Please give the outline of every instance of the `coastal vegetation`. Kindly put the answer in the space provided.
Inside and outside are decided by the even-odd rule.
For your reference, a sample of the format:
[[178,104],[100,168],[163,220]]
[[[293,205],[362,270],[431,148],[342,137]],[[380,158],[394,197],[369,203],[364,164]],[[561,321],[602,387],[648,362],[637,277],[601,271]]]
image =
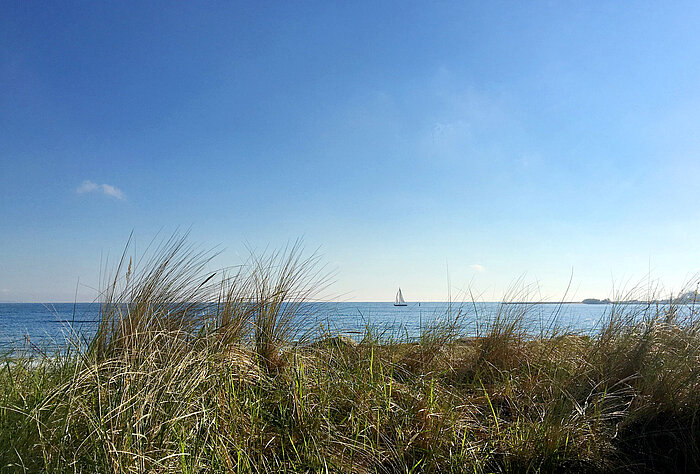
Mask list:
[[[468,304],[454,306],[414,338],[370,326],[356,341],[321,330],[313,334],[301,332],[310,304],[329,280],[317,257],[304,258],[298,245],[256,258],[224,273],[208,271],[210,254],[196,250],[178,236],[162,244],[149,258],[129,258],[126,252],[102,290],[99,328],[94,338],[86,341],[77,336],[69,348],[27,356],[7,355],[0,374],[0,472],[363,472],[402,473],[431,472],[687,472],[700,470],[700,321],[694,304],[613,305],[593,334],[579,334],[550,321],[534,330],[527,307],[503,304],[491,314],[474,313]],[[464,334],[461,323],[468,318],[477,319],[478,334]]]

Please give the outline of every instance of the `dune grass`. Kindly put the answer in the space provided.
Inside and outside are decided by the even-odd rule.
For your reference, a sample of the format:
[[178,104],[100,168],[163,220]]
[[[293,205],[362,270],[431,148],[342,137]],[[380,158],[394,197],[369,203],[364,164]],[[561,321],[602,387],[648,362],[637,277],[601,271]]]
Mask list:
[[0,471],[5,472],[488,472],[686,472],[700,470],[700,326],[694,306],[614,307],[591,336],[563,332],[554,325],[533,334],[526,307],[503,304],[495,314],[479,314],[479,336],[465,338],[459,327],[464,314],[457,308],[423,330],[418,340],[377,336],[371,327],[359,343],[336,337],[310,339],[299,332],[310,306],[306,304],[328,280],[317,258],[303,259],[299,245],[255,259],[225,274],[207,272],[208,254],[195,251],[183,238],[173,238],[159,247],[152,258],[137,262],[124,256],[103,292],[100,328],[90,344],[46,357],[6,357],[0,375]]

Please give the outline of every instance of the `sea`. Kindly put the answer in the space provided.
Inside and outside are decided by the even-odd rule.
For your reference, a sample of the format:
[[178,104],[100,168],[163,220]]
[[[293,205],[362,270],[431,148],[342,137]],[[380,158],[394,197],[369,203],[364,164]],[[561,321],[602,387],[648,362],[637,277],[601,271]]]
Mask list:
[[[593,333],[599,326],[599,322],[612,312],[613,305],[568,303],[562,304],[540,303],[455,303],[431,302],[409,303],[405,306],[395,306],[390,302],[320,302],[307,303],[299,329],[299,333],[312,336],[320,334],[340,334],[359,340],[370,330],[378,338],[411,340],[419,336],[421,332],[440,322],[457,320],[461,334],[465,336],[476,335],[498,316],[523,315],[525,323],[530,332],[547,331],[556,326],[560,332]],[[100,305],[96,303],[0,303],[0,352],[48,351],[67,346],[70,342],[80,341],[84,345],[94,335],[100,315]]]

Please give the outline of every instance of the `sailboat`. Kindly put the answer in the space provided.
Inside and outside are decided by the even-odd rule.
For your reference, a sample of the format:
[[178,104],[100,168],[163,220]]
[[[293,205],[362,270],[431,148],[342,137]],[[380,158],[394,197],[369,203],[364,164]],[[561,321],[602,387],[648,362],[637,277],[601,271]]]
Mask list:
[[407,304],[404,299],[401,290],[399,286],[399,288],[395,298],[394,306],[407,306]]

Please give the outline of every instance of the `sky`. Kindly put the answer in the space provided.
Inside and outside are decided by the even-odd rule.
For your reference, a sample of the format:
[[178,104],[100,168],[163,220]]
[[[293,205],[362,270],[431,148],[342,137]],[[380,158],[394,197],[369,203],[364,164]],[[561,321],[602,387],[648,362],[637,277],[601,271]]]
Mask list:
[[400,285],[407,301],[437,301],[469,295],[487,301],[499,300],[513,288],[524,288],[533,300],[604,298],[631,287],[649,285],[676,292],[696,280],[700,266],[700,218],[700,3],[691,2],[54,2],[7,1],[0,16],[0,302],[93,301],[101,274],[119,255],[133,230],[134,252],[142,251],[152,239],[189,229],[192,244],[221,251],[214,265],[234,265],[245,261],[248,252],[279,248],[301,237],[308,253],[317,252],[334,275],[327,297],[342,301],[391,301]]

